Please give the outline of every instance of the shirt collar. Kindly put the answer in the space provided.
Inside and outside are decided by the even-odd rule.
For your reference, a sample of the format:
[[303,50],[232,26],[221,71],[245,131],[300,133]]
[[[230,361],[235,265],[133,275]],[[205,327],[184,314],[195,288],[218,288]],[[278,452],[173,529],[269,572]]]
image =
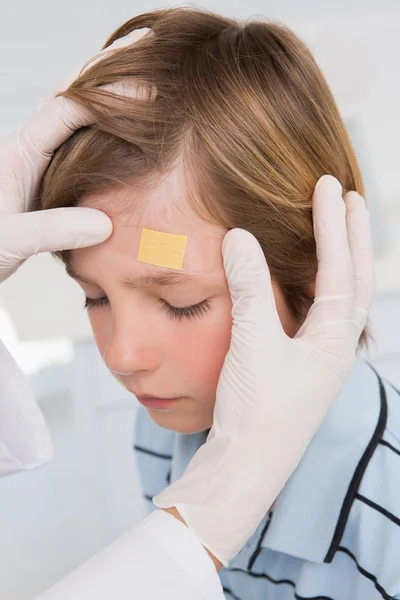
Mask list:
[[[349,377],[341,393],[332,405],[319,429],[314,435],[301,461],[274,503],[272,518],[266,517],[250,540],[235,559],[235,566],[247,567],[249,557],[254,553],[256,547],[267,548],[314,562],[328,562],[327,557],[337,530],[337,526],[353,499],[351,491],[356,471],[360,468],[360,462],[376,433],[382,411],[378,378],[372,367],[361,358],[357,358]],[[180,477],[197,449],[205,442],[208,432],[202,432],[188,435],[176,434],[172,463],[171,482]]]

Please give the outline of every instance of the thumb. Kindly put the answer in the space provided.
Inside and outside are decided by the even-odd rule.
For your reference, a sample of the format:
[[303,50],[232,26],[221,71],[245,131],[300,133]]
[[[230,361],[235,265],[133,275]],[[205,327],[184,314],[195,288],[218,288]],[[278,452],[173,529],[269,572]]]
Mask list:
[[243,324],[249,329],[252,325],[256,330],[264,325],[268,327],[269,336],[274,328],[282,333],[282,326],[277,312],[269,268],[262,249],[256,238],[249,232],[242,229],[236,228],[229,231],[223,239],[222,249],[225,271],[232,300],[232,316],[234,325]]
[[112,234],[112,221],[105,213],[97,209],[78,207],[61,208],[3,216],[0,222],[0,258],[5,257],[10,261],[24,260],[41,252],[52,252],[61,250],[81,248],[101,243]]

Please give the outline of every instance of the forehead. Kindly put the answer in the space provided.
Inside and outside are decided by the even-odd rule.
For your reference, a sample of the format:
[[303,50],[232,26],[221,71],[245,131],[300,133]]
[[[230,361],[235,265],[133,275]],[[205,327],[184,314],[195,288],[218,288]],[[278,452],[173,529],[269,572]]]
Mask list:
[[143,228],[167,233],[187,236],[185,255],[182,271],[193,274],[209,273],[223,269],[222,250],[222,241],[227,229],[220,225],[206,220],[197,214],[187,201],[186,190],[178,173],[174,172],[152,187],[129,185],[120,188],[84,197],[78,205],[103,210],[113,221],[113,234],[103,243],[92,247],[71,251],[71,264],[89,257],[114,256],[119,259],[128,258],[142,271],[155,270],[157,266],[140,263],[137,258]]

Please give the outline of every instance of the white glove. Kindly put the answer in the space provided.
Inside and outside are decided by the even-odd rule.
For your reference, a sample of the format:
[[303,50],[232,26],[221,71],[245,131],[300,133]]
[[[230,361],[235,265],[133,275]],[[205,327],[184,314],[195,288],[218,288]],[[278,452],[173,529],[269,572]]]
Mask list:
[[[78,207],[31,212],[34,199],[38,192],[42,177],[52,157],[54,150],[76,130],[91,123],[94,117],[87,111],[69,101],[62,96],[55,98],[55,94],[41,103],[41,110],[31,117],[22,127],[0,141],[0,282],[5,280],[29,257],[37,253],[84,247],[97,244],[107,239],[112,231],[112,222],[104,212],[94,209]],[[90,67],[107,54],[137,41],[149,30],[146,28],[135,31],[117,40],[90,61]],[[136,95],[135,86],[114,85],[104,87],[125,95]],[[64,83],[68,86],[74,79],[70,79]],[[75,73],[84,72],[87,67]]]
[[[91,123],[93,118],[88,112],[62,97],[52,98],[42,103],[40,111],[33,116],[18,130],[0,141],[0,282],[8,278],[29,257],[40,252],[53,251],[91,246],[106,240],[112,232],[112,222],[106,214],[96,209],[76,207],[30,212],[43,175],[55,149],[77,129]],[[4,346],[0,341],[0,476],[38,467],[50,461],[53,456],[51,439],[42,414],[36,403],[22,372]],[[149,30],[141,28],[116,41],[92,60],[92,65],[107,53],[135,42]],[[134,95],[134,86],[125,87],[116,84],[106,87],[118,93]]]
[[288,337],[283,330],[276,308],[267,264],[257,240],[248,232],[239,229],[229,230],[223,241],[224,264],[233,304],[232,313],[233,321],[231,343],[222,368],[216,394],[213,425],[205,442],[195,454],[183,475],[152,500],[160,508],[176,507],[191,531],[196,534],[204,546],[226,566],[252,535],[301,459],[314,433],[320,425],[332,403],[339,395],[355,362],[358,341],[366,322],[374,287],[373,253],[368,211],[363,198],[354,192],[348,192],[343,202],[341,187],[336,179],[328,175],[320,179],[313,196],[314,231],[317,245],[318,267],[314,302],[304,323],[294,338]]

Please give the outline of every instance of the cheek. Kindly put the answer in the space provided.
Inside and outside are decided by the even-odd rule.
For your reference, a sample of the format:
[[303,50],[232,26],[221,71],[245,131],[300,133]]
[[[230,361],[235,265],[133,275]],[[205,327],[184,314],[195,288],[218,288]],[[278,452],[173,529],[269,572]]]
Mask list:
[[[202,319],[178,323],[165,320],[166,332],[161,330],[161,322],[158,330],[161,340],[168,340],[167,344],[162,343],[162,353],[168,366],[168,374],[164,382],[166,389],[175,390],[177,376],[181,381],[177,391],[186,392],[196,399],[211,403],[215,401],[215,393],[219,377],[226,354],[229,349],[231,338],[232,319],[231,314],[232,304],[230,298],[220,298],[210,314],[206,313]],[[100,353],[102,356],[110,338],[109,321],[101,309],[87,312],[95,340]],[[168,376],[172,376],[174,381],[168,382]]]
[[187,326],[186,330],[175,337],[173,351],[176,362],[180,366],[180,370],[194,396],[200,399],[211,401],[215,400],[215,391],[226,354],[230,347],[232,322],[231,313],[231,299],[220,301],[220,305],[210,315]]
[[109,335],[107,321],[105,317],[101,315],[101,310],[88,311],[88,315],[89,319],[97,346],[101,355],[103,355],[104,351],[109,340]]

